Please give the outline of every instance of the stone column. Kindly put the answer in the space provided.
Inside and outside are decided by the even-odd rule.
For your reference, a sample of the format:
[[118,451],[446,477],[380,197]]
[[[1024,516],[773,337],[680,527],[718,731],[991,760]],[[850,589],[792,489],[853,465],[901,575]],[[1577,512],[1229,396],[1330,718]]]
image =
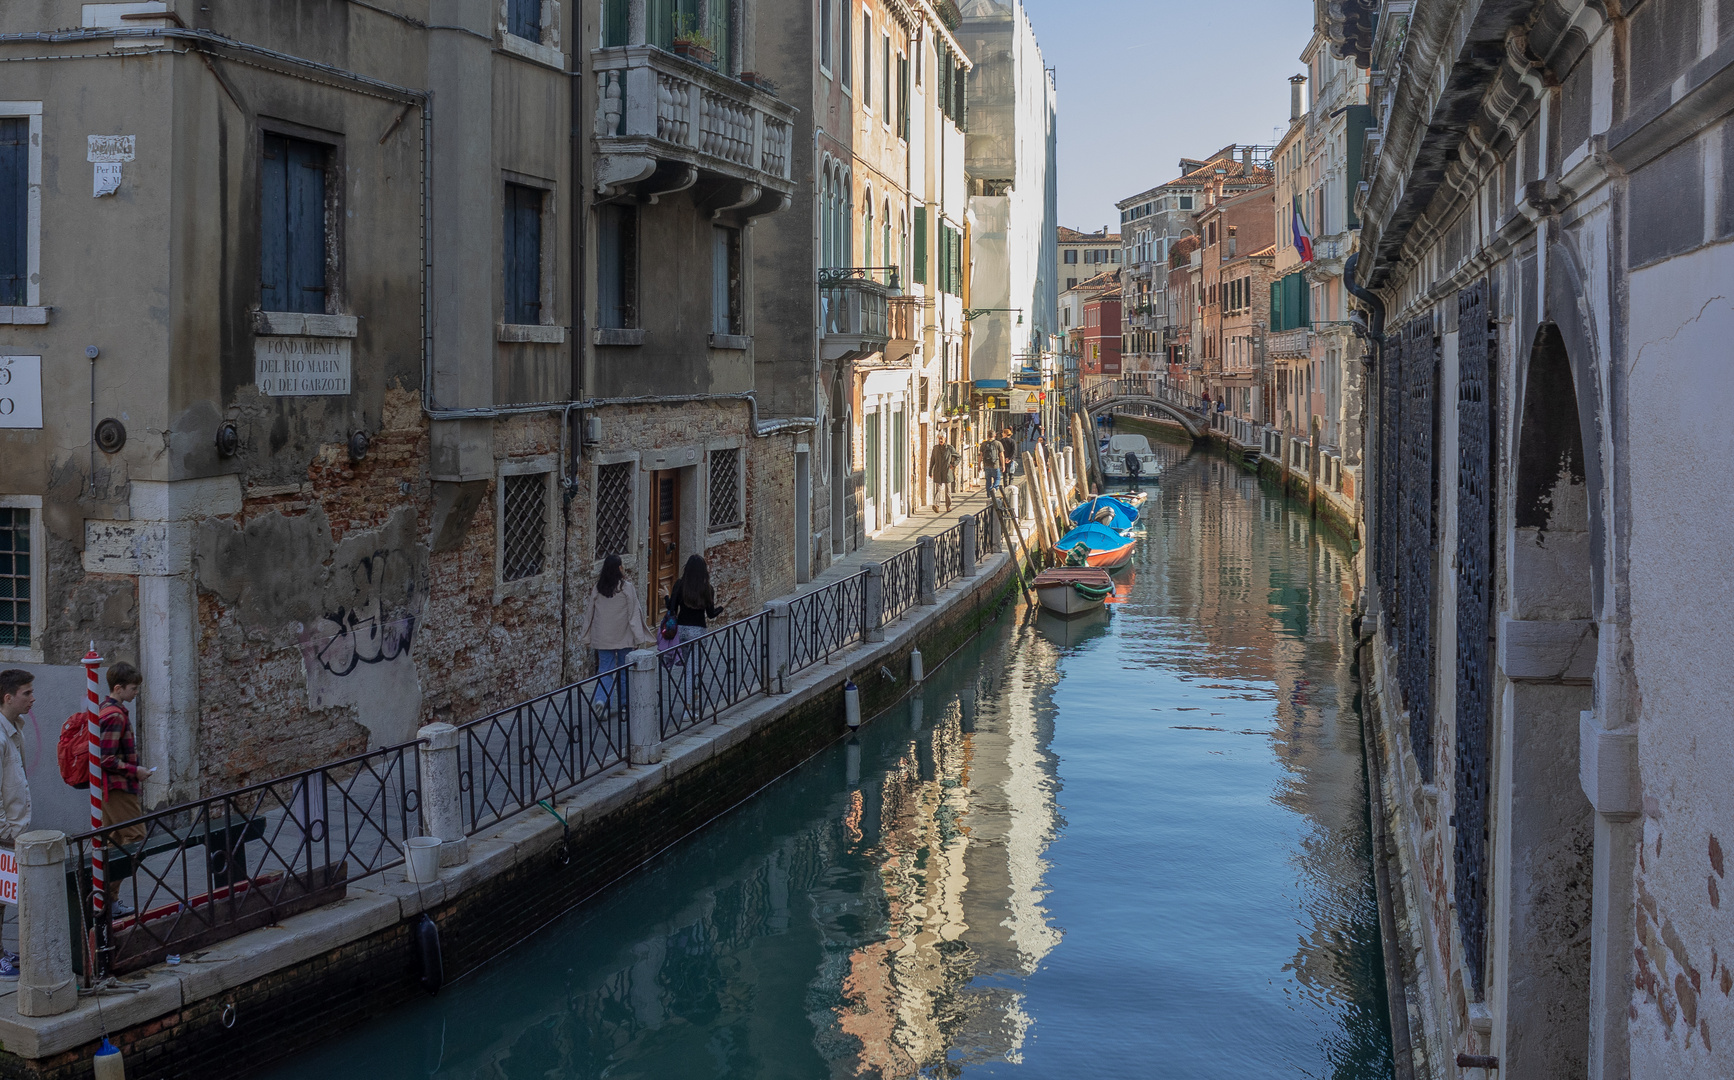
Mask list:
[[883,567],[879,562],[867,562],[862,565],[866,576],[863,591],[863,639],[869,642],[883,641]]
[[767,694],[778,694],[786,692],[788,678],[792,664],[792,627],[789,601],[774,601],[765,604],[768,665],[764,689]]
[[17,985],[16,1006],[19,1015],[36,1017],[56,1015],[72,1010],[77,1004],[77,988],[73,977],[66,879],[67,840],[64,833],[46,830],[23,833],[17,840],[20,978]]
[[648,649],[633,652],[628,659],[629,733],[629,760],[632,765],[649,765],[660,760],[661,731],[658,716],[658,671],[659,657],[656,651]]
[[919,578],[918,603],[924,606],[932,606],[937,604],[937,571],[935,538],[930,535],[922,535],[917,538]]
[[978,541],[978,524],[974,515],[963,515],[959,517],[961,541],[961,577],[973,577],[976,572],[976,552]]
[[457,728],[448,723],[434,723],[420,728],[416,736],[424,742],[419,754],[421,819],[424,835],[441,838],[440,866],[461,865],[467,861],[467,840],[464,829],[460,785],[461,768],[458,745],[461,737]]

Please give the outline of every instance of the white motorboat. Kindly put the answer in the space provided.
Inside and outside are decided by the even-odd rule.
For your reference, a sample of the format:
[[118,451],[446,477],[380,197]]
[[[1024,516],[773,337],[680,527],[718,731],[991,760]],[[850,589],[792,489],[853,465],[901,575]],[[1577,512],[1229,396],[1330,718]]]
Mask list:
[[1109,438],[1107,447],[1102,454],[1102,464],[1104,476],[1110,479],[1133,479],[1127,467],[1127,454],[1134,455],[1139,465],[1136,480],[1155,482],[1161,470],[1160,461],[1152,451],[1146,437],[1138,434],[1115,434]]

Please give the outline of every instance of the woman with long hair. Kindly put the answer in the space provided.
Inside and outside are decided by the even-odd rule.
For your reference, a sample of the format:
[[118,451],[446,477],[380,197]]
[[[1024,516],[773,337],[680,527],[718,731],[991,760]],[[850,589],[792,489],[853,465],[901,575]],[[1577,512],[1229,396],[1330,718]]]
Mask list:
[[[643,610],[634,585],[625,575],[621,556],[611,553],[605,559],[586,610],[579,638],[597,651],[597,673],[602,674],[624,667],[632,650],[650,645],[654,639],[644,624]],[[606,705],[613,697],[621,677],[617,675],[600,683],[598,692],[599,704]]]
[[706,633],[708,619],[717,617],[721,612],[709,579],[708,565],[701,555],[693,554],[687,561],[682,572],[664,602],[666,611],[675,617],[679,660],[685,669],[688,712],[696,712],[692,699],[693,677],[690,648],[685,643]]

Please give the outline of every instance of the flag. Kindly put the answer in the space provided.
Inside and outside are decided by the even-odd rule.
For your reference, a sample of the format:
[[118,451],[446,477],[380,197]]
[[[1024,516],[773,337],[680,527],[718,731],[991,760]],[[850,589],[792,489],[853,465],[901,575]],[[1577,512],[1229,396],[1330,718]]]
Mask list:
[[1299,251],[1303,262],[1310,262],[1313,258],[1313,247],[1310,233],[1302,216],[1297,207],[1292,211],[1292,227],[1294,247]]

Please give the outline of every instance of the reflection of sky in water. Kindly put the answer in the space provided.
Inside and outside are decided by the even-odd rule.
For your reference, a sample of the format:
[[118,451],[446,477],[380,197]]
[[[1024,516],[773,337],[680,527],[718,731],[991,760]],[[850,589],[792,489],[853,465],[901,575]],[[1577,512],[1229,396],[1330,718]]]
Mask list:
[[1356,716],[1346,654],[1345,554],[1252,480],[1209,457],[1175,460],[1147,508],[1134,588],[1111,617],[1010,619],[931,675],[923,694],[864,728],[856,745],[834,747],[608,893],[470,978],[289,1064],[282,1076],[707,1078],[972,1076],[1381,1077],[1389,1075]]

